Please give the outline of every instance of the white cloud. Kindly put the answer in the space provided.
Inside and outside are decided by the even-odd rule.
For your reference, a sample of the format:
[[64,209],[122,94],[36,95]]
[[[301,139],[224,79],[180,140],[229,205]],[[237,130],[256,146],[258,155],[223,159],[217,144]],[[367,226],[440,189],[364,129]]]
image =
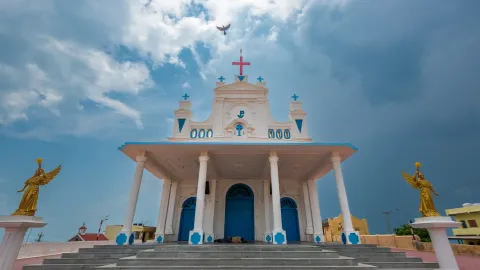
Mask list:
[[184,82],[181,86],[183,87],[181,88],[191,88],[190,84],[188,82]]

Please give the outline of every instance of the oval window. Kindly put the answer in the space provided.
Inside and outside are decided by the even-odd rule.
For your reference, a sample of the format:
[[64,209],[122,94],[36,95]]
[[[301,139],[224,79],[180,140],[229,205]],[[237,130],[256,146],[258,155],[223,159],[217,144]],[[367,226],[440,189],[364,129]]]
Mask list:
[[289,129],[285,129],[284,132],[284,138],[286,139],[290,139],[291,138],[291,134]]
[[210,137],[208,138],[213,137],[213,130],[211,129],[209,129],[206,134],[206,137]]
[[281,129],[277,129],[276,134],[277,139],[282,139],[283,135],[283,133]]
[[198,134],[197,129],[192,129],[190,133],[190,137],[192,138],[196,138],[197,136],[197,132]]
[[199,134],[199,138],[204,138],[205,136],[205,130],[204,129],[200,129]]
[[275,133],[273,129],[269,129],[268,132],[269,139],[270,138],[274,138],[275,137]]

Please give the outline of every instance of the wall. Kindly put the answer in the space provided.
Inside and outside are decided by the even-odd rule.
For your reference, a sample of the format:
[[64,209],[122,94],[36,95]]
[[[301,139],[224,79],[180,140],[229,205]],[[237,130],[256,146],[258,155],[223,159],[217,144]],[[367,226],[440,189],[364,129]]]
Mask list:
[[21,248],[18,257],[18,259],[33,257],[37,257],[57,254],[64,253],[78,252],[79,248],[90,248],[96,245],[111,245],[115,243],[112,241],[91,241],[87,242],[50,242],[30,243],[24,244]]

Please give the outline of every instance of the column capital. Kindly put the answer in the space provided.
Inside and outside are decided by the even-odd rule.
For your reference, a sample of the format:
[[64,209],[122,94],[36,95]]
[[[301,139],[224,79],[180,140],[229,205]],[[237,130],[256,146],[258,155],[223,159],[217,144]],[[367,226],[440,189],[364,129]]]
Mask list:
[[136,162],[146,162],[147,158],[145,155],[138,155],[136,158]]
[[331,155],[331,161],[335,163],[336,162],[341,162],[341,157],[338,152],[332,152]]
[[202,155],[199,157],[199,161],[202,162],[208,162],[209,158],[208,156]]
[[165,185],[173,183],[171,182],[173,181],[167,178],[165,178],[163,179],[164,183],[163,184]]

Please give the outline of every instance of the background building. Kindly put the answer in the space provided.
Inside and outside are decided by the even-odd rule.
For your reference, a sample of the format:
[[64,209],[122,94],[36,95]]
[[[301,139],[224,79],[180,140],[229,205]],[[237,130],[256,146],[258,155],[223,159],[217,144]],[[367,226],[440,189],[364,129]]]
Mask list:
[[[142,240],[145,235],[145,240],[154,240],[155,238],[155,233],[156,227],[148,226],[144,226],[144,224],[140,223],[134,223],[132,227],[132,232],[134,232],[135,238],[135,240]],[[107,225],[105,229],[105,235],[108,240],[115,240],[116,236],[121,230],[123,226],[121,225]]]
[[78,230],[78,233],[67,242],[84,241],[108,241],[108,240],[104,234],[91,233],[87,233],[87,228],[84,223]]
[[458,222],[462,222],[462,227],[457,229],[452,229],[454,237],[449,237],[449,239],[454,240],[458,240],[459,243],[473,245],[480,245],[480,228],[477,226],[480,222],[480,203],[464,203],[461,208],[446,209],[446,214],[454,218]]
[[[323,231],[326,241],[335,241],[336,237],[340,237],[340,234],[343,230],[343,222],[342,213],[340,215],[334,218],[330,218],[322,220]],[[359,231],[361,235],[369,235],[368,224],[366,219],[360,219],[351,215],[352,223],[355,231]]]

